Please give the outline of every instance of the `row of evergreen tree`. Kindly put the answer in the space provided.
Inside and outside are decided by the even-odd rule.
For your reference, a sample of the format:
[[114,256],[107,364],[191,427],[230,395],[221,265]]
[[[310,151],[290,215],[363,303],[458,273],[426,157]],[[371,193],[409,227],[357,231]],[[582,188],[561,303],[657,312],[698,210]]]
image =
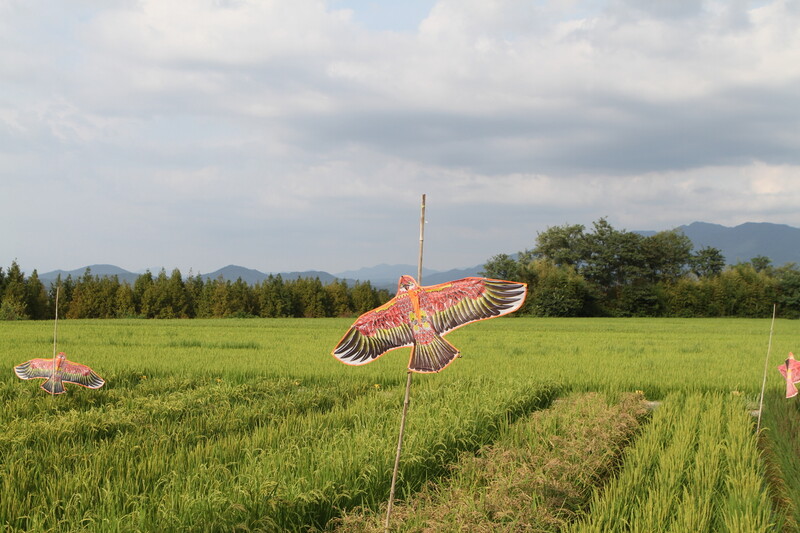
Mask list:
[[[530,293],[520,313],[537,316],[653,316],[676,317],[769,317],[776,302],[780,317],[800,318],[800,269],[794,262],[775,268],[768,258],[759,256],[743,263],[728,266],[720,250],[708,246],[693,253],[693,243],[679,231],[667,231],[648,236],[613,228],[605,219],[599,219],[588,232],[582,224],[551,227],[537,236],[535,248],[512,256],[501,254],[488,259],[482,273],[488,277],[526,282]],[[146,318],[275,317],[317,317],[356,316],[385,302],[393,295],[366,282],[350,286],[342,279],[325,285],[317,278],[283,280],[278,274],[252,286],[244,281],[210,280],[197,275],[184,279],[179,271],[141,274],[132,285],[115,277],[94,276],[88,268],[80,278],[67,277],[45,287],[35,270],[27,278],[15,260],[7,270],[0,269],[0,319],[49,319],[55,317],[56,285],[59,289],[58,317],[75,318],[141,317]]]
[[132,286],[126,281],[120,281],[117,276],[95,276],[88,267],[83,275],[74,280],[70,275],[46,286],[39,278],[36,270],[26,277],[15,260],[6,272],[0,267],[0,319],[50,319],[55,316],[56,290],[58,286],[58,317],[63,318],[116,318],[131,317],[156,318],[288,317],[317,317],[356,316],[387,301],[390,296],[387,290],[374,288],[369,282],[356,282],[352,287],[340,279],[324,286],[318,278],[303,278],[285,281],[280,275],[270,276],[262,282],[251,285],[239,279],[233,282],[221,278],[210,280],[198,275],[184,279],[177,268],[169,276],[163,269],[155,276],[149,271],[139,276]]
[[693,253],[692,241],[679,231],[667,231],[648,236],[613,228],[605,219],[599,219],[588,232],[582,224],[552,227],[539,234],[534,248],[512,256],[501,254],[493,257],[485,264],[483,274],[489,277],[527,282],[530,294],[521,312],[538,316],[652,316],[675,317],[770,317],[775,303],[780,317],[800,318],[800,270],[794,262],[775,268],[768,257],[760,256],[729,266],[719,249],[707,246]]

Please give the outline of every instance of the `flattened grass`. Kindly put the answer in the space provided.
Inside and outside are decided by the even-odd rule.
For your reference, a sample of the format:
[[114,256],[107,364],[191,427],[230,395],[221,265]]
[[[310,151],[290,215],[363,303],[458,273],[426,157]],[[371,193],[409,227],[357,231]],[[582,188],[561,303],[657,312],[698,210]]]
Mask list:
[[[619,402],[610,404],[607,396],[595,393],[574,393],[558,400],[548,409],[534,412],[506,428],[493,443],[486,445],[476,454],[462,454],[446,482],[428,485],[423,491],[393,508],[392,530],[408,532],[438,531],[506,532],[519,531],[559,532],[588,506],[595,486],[611,474],[625,445],[637,432],[647,412],[641,394],[624,394]],[[338,530],[350,532],[383,532],[383,508],[380,513],[365,512],[349,514],[338,522]]]

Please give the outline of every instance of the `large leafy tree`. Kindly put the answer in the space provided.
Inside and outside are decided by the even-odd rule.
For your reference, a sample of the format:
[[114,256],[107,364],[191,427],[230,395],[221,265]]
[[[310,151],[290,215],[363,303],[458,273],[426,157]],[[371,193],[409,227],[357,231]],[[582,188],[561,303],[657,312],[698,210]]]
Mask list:
[[676,230],[664,231],[645,238],[641,241],[646,267],[646,277],[653,282],[663,281],[674,283],[686,274],[691,263],[693,243],[685,234]]
[[700,278],[711,277],[719,275],[723,271],[726,262],[721,250],[713,247],[705,246],[700,249],[690,258],[689,263],[690,268],[693,273]]
[[536,244],[533,250],[533,256],[549,260],[558,266],[582,266],[586,258],[587,252],[585,226],[579,225],[567,225],[551,227],[537,235]]
[[520,264],[517,260],[506,254],[498,254],[489,259],[484,265],[480,275],[490,278],[513,281],[521,281],[520,276]]
[[610,291],[635,279],[643,277],[647,274],[647,259],[642,243],[645,238],[638,234],[614,229],[604,217],[592,224],[594,231],[586,235],[584,240],[586,248],[585,266],[581,270],[582,274],[590,281],[595,283],[606,291]]

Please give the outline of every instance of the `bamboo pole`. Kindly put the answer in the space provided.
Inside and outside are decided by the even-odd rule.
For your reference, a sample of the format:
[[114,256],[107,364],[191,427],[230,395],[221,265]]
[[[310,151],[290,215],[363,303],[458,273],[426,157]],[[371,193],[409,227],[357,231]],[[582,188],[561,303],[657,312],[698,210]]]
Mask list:
[[[53,338],[54,336],[53,345],[53,358],[52,365],[51,376],[55,374],[56,367],[57,347],[57,333],[59,293],[60,286],[58,284],[56,287],[55,308],[54,331]],[[54,392],[50,392],[51,396],[54,395]]]
[[763,404],[768,366],[771,349],[772,339],[776,314],[777,303],[773,303],[773,312],[770,330],[767,355],[766,357],[763,376],[762,385],[759,403],[757,426],[757,434],[760,429],[761,420],[762,416]]
[[[390,522],[395,494],[396,484],[402,447],[407,414],[410,401],[410,390],[412,379],[412,372],[409,368],[407,371],[407,378],[398,441],[389,497],[384,528],[385,533],[389,533],[390,529]],[[420,230],[417,281],[420,287],[422,284],[422,274],[423,256],[425,211],[426,197],[423,193],[421,204]]]

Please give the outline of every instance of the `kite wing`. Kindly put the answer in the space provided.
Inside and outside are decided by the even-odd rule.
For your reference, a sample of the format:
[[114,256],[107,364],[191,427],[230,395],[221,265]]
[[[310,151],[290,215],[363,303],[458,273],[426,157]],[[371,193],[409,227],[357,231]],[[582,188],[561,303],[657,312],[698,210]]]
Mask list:
[[798,390],[794,384],[800,382],[800,361],[795,360],[793,355],[790,351],[789,355],[784,364],[779,366],[778,369],[786,381],[786,398],[790,398],[798,394]]
[[15,372],[18,377],[25,380],[41,378],[42,379],[72,383],[85,387],[95,389],[102,387],[106,382],[88,366],[66,360],[62,364],[59,369],[54,372],[52,359],[46,359],[36,358],[28,361],[14,367]]
[[18,377],[25,380],[40,378],[49,379],[53,373],[53,360],[37,358],[25,362],[14,367],[15,372]]
[[527,292],[527,284],[486,278],[471,277],[424,288],[424,292],[420,298],[420,306],[430,313],[434,329],[441,335],[467,324],[511,313],[519,309],[524,302]]
[[85,365],[68,361],[65,361],[61,369],[63,373],[62,381],[71,383],[93,389],[98,389],[104,385],[105,381],[89,367]]
[[362,365],[372,361],[389,351],[400,347],[411,346],[414,342],[414,337],[410,320],[409,313],[413,312],[411,304],[407,295],[399,295],[382,306],[362,314],[345,334],[331,353],[344,363],[352,365]]

